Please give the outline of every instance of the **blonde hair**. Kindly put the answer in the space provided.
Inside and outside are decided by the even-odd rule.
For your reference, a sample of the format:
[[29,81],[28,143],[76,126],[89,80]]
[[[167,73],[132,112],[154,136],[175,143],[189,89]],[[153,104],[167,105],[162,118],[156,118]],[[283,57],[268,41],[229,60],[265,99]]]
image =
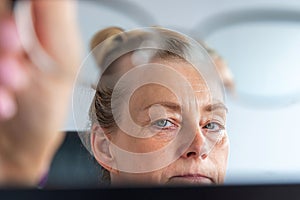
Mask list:
[[[93,55],[99,68],[103,71],[103,75],[108,74],[119,69],[116,61],[123,58],[120,56],[115,60],[110,59],[117,56],[123,48],[130,46],[136,46],[137,43],[141,43],[154,35],[149,35],[147,31],[139,30],[141,29],[128,32],[124,32],[124,30],[118,27],[109,27],[96,33],[90,43],[90,48],[93,52]],[[108,132],[104,133],[110,135],[117,126],[112,112],[111,101],[114,86],[118,78],[114,81],[108,83],[101,78],[95,87],[96,91],[92,104],[91,103],[89,114],[92,124],[97,123]],[[189,56],[190,45],[186,38],[182,35],[167,29],[156,27],[156,31],[158,31],[159,37],[163,37],[162,42],[163,49],[156,50],[152,56],[152,59],[156,58],[161,59],[179,59],[186,62],[185,58]],[[90,144],[90,133],[85,133],[82,138],[83,142],[92,154]],[[102,180],[110,181],[110,176],[108,171],[103,168],[102,175]],[[151,51],[151,49],[136,49],[136,50],[129,52],[124,51],[124,56],[138,51]],[[105,44],[98,48],[98,45],[102,44],[105,40]],[[107,68],[103,67],[107,65]]]
[[[113,55],[117,52],[119,52],[122,47],[138,42],[140,43],[149,37],[152,37],[146,32],[139,30],[127,33],[123,29],[116,27],[109,27],[98,32],[92,39],[90,45],[91,50],[95,49],[99,44],[106,40],[106,45],[101,47],[100,51],[94,51],[94,56],[99,67],[101,68],[102,66],[107,64],[108,57]],[[115,82],[109,84],[104,81],[100,79],[96,88],[96,92],[94,100],[90,112],[90,117],[92,121],[99,123],[100,126],[107,129],[114,128],[116,124],[115,124],[111,109],[111,98],[112,92]],[[151,58],[157,58],[164,59],[169,58],[176,59],[180,59],[184,60],[185,55],[186,56],[189,45],[185,38],[178,34],[169,30],[160,28],[162,29],[158,29],[159,33],[166,38],[164,46],[164,50],[155,50],[155,54]],[[108,64],[108,68],[103,72],[103,76],[104,75],[111,72],[109,71],[116,70],[115,60],[114,62]],[[146,50],[134,50],[137,51],[151,51],[151,48]],[[92,118],[96,116],[96,121]]]
[[[137,45],[137,43],[141,43],[153,36],[146,31],[140,30],[136,30],[128,32],[124,32],[124,30],[118,27],[109,27],[96,33],[91,40],[90,44],[90,48],[93,52],[93,55],[99,68],[103,71],[103,66],[108,66],[103,72],[104,75],[114,70],[118,70],[116,63],[116,61],[123,58],[120,57],[113,61],[109,58],[114,57],[125,47]],[[117,77],[114,83],[108,83],[100,79],[96,87],[95,85],[96,92],[90,107],[89,116],[92,124],[97,123],[108,132],[104,133],[110,135],[117,126],[112,113],[111,101],[114,85],[118,79]],[[167,49],[165,50],[155,49],[155,53],[152,55],[152,59],[156,58],[163,59],[178,59],[185,61],[184,57],[188,56],[189,44],[185,37],[175,32],[162,28],[156,27],[160,37],[163,37],[163,49]],[[88,132],[81,135],[82,141],[86,147],[92,154],[90,139],[91,133]],[[101,177],[103,181],[110,181],[110,175],[108,171],[103,168]],[[151,49],[138,49],[124,54],[126,55],[131,54],[137,51],[151,51]],[[105,44],[98,48],[98,45],[102,44],[105,40]]]

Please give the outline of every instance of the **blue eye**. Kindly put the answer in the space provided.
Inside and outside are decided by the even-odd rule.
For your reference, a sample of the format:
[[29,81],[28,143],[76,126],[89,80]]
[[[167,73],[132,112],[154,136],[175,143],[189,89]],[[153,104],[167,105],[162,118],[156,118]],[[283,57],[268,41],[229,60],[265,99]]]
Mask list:
[[218,123],[214,122],[210,122],[206,124],[203,128],[209,130],[207,131],[217,132],[225,129],[224,128],[224,127]]
[[162,129],[167,128],[169,128],[175,125],[170,121],[166,119],[161,119],[156,121],[152,124],[158,128]]

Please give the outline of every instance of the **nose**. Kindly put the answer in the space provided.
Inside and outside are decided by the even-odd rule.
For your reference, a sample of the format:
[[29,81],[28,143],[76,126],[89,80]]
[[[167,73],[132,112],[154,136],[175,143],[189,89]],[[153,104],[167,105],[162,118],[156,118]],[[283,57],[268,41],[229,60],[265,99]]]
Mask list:
[[199,130],[198,130],[195,135],[194,139],[192,143],[184,153],[182,156],[184,158],[199,158],[203,159],[207,158],[208,154],[205,149],[204,147],[205,145],[205,138],[201,131]]

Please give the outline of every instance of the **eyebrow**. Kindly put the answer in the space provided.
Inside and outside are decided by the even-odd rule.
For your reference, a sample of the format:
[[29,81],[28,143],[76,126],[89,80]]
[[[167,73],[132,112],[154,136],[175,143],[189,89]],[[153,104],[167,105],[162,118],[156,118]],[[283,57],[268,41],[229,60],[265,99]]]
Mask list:
[[222,103],[216,103],[214,104],[210,104],[204,107],[204,110],[207,112],[211,112],[217,110],[225,110],[227,114],[228,112],[228,108]]
[[[145,107],[144,110],[146,110],[150,108],[151,106],[156,105],[160,105],[168,108],[177,112],[180,112],[181,110],[181,106],[179,104],[171,102],[158,102],[151,104]],[[228,113],[228,108],[222,103],[213,103],[215,104],[210,104],[204,107],[204,111],[209,112],[211,112],[217,110],[225,110],[226,113]]]
[[156,102],[145,107],[144,110],[146,110],[150,108],[151,106],[156,105],[160,105],[164,107],[166,107],[177,112],[180,112],[181,110],[181,106],[179,104],[171,102],[167,102],[163,101],[165,102]]

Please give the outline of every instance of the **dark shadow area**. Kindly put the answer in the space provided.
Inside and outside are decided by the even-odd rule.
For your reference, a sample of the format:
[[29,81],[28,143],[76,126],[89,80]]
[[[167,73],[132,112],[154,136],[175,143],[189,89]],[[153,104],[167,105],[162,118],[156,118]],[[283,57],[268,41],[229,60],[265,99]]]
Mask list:
[[0,190],[1,199],[45,199],[54,200],[63,199],[107,199],[153,199],[157,200],[160,199],[164,200],[169,199],[192,199],[211,200],[215,199],[218,200],[222,199],[239,200],[265,200],[300,199],[300,185],[291,185],[285,184],[283,185],[248,185],[240,186],[236,185],[228,186],[209,186],[187,187],[165,187],[143,188],[109,188],[89,189],[55,190],[40,190],[24,189]]
[[104,184],[101,180],[101,171],[102,167],[98,164],[94,158],[87,150],[83,145],[76,131],[67,131],[64,141],[55,156],[50,168],[48,179],[45,188],[53,188],[57,189],[64,188],[95,188],[103,186]]

